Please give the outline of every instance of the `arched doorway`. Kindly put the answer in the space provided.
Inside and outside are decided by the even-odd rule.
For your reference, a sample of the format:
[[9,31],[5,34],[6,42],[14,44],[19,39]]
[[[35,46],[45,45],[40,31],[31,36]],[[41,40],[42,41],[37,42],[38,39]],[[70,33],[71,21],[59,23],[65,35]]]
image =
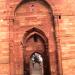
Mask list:
[[[34,28],[29,31],[27,37],[26,35],[26,40],[25,37],[23,42],[24,44],[24,53],[23,51],[24,57],[23,55],[24,59],[24,66],[23,64],[24,70],[24,75],[50,75],[50,65],[49,58],[48,45],[47,38],[42,34],[38,32],[39,31],[37,30],[42,31],[38,29],[38,30],[35,28]],[[31,34],[30,32],[31,30]]]
[[42,58],[41,54],[37,53],[33,53],[31,57],[30,64],[30,75],[44,75],[43,60],[43,56]]

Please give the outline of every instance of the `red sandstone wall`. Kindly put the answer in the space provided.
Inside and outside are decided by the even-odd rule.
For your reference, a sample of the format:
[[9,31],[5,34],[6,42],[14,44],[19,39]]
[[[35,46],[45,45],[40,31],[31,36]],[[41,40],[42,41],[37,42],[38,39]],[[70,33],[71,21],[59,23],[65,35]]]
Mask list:
[[0,0],[0,75],[9,75],[9,27],[8,20],[6,20],[7,13],[7,9],[6,0]]
[[[75,17],[75,1],[73,0],[47,0],[49,4],[51,4],[55,18],[56,26],[57,34],[58,42],[58,46],[62,48],[60,49],[59,47],[59,51],[60,51],[62,55],[61,54],[62,58],[62,63],[63,75],[75,75],[75,19],[74,21]],[[9,51],[10,53],[9,49],[10,51],[9,46],[9,16],[11,19],[13,15],[12,14],[15,8],[20,1],[21,0],[0,0],[0,75],[10,75],[10,71],[8,70],[10,70],[9,61]],[[61,19],[60,20],[58,15],[61,15]]]

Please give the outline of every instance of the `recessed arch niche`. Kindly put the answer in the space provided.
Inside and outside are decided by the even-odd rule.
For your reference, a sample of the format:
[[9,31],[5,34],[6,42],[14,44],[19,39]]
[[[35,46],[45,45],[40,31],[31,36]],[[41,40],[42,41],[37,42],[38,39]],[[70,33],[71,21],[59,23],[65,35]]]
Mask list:
[[23,63],[24,67],[24,75],[33,75],[33,73],[34,75],[33,70],[36,70],[32,68],[34,67],[30,64],[33,64],[31,62],[31,58],[32,60],[33,56],[37,55],[41,57],[43,61],[41,61],[43,62],[39,64],[39,61],[38,63],[39,59],[36,59],[37,62],[39,67],[39,71],[41,70],[41,72],[38,72],[39,73],[40,73],[39,75],[41,75],[41,74],[42,71],[42,74],[45,75],[50,75],[51,74],[50,69],[49,65],[50,66],[49,58],[50,60],[49,56],[48,45],[48,40],[44,33],[39,29],[35,28],[30,29],[32,30],[27,31],[26,35],[24,35],[23,42],[23,55],[24,63],[23,61],[24,65]]

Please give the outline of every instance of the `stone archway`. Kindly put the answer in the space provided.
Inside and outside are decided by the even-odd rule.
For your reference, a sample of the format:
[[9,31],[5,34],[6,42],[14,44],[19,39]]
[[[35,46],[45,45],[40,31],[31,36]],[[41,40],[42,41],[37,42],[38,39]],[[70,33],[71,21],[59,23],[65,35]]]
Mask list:
[[[49,55],[48,51],[49,53],[48,48],[48,44],[47,40],[45,36],[44,37],[42,33],[41,35],[41,31],[40,33],[36,30],[42,31],[38,29],[34,28],[30,30],[31,32],[28,36],[30,37],[26,37],[26,40],[24,37],[23,43],[24,49],[23,47],[23,52],[24,66],[24,75],[31,75],[31,71],[30,66],[31,57],[34,53],[38,53],[39,55],[39,52],[42,57],[43,61],[43,73],[41,74],[46,75],[50,75],[50,66],[49,68],[50,64],[49,59]],[[40,74],[39,73],[39,75],[40,75]]]
[[[46,47],[43,49],[44,51],[45,52],[41,54],[47,55],[48,56],[44,56],[45,61],[48,57],[48,60],[44,63],[49,63],[49,65],[45,66],[52,69],[50,70],[49,68],[48,71],[45,67],[44,75],[46,74],[47,75],[60,75],[59,72],[59,66],[57,49],[55,32],[55,28],[53,15],[52,10],[49,4],[44,0],[22,0],[21,3],[18,4],[14,12],[14,18],[13,23],[14,21],[13,25],[14,24],[11,28],[10,34],[11,38],[10,37],[11,42],[10,47],[10,59],[11,57],[10,61],[11,75],[23,75],[24,72],[22,71],[26,71],[24,70],[23,69],[23,64],[26,64],[25,67],[27,66],[28,68],[26,70],[27,70],[26,73],[28,70],[28,74],[27,75],[31,74],[30,73],[29,70],[30,72],[29,68],[30,69],[28,66],[29,66],[29,62],[30,61],[26,61],[27,59],[25,55],[27,54],[28,58],[28,60],[31,60],[29,59],[31,54],[34,53],[34,50],[29,52],[26,52],[26,45],[28,42],[29,39],[31,42],[32,37],[36,37],[39,36],[42,40],[43,41],[39,40],[42,46],[43,44],[43,47]],[[34,39],[36,43],[37,40],[38,39]],[[51,73],[49,73],[47,72],[51,71]],[[42,51],[43,50],[40,50],[41,53]],[[25,53],[23,52],[24,50],[25,52]],[[24,34],[24,39],[23,37]],[[48,48],[49,46],[49,50]],[[23,55],[23,59],[22,57]],[[24,62],[23,60],[24,58]],[[32,11],[33,10],[35,11]]]

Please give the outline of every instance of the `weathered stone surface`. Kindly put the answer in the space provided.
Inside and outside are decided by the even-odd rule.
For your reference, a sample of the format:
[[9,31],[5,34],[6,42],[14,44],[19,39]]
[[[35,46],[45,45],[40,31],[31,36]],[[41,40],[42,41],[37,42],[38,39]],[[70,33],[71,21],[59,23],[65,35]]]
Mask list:
[[[28,13],[23,9],[25,8],[21,9],[21,11],[20,12],[24,10],[27,14],[25,15],[26,14],[22,14],[20,13],[16,15],[20,15],[20,16],[15,19],[17,20],[13,20],[14,16],[14,12],[16,7],[21,1],[22,0],[0,0],[0,75],[10,75],[10,73],[9,69],[10,65],[8,64],[12,64],[12,70],[14,70],[13,65],[14,64],[10,63],[10,60],[15,62],[13,63],[17,63],[17,62],[21,63],[24,61],[22,60],[22,62],[20,62],[20,59],[22,59],[22,46],[23,47],[21,42],[23,41],[22,39],[25,32],[33,27],[36,27],[43,30],[46,35],[49,39],[50,45],[49,43],[49,48],[50,48],[49,52],[53,53],[55,48],[54,46],[54,42],[51,41],[54,39],[50,37],[53,37],[51,33],[50,32],[50,36],[48,32],[52,31],[52,29],[51,27],[49,31],[48,29],[49,25],[50,24],[52,23],[48,21],[50,20],[46,18],[50,15],[45,15],[43,14],[38,17],[40,18],[30,16],[28,11]],[[52,7],[55,23],[56,33],[58,48],[59,58],[61,62],[60,63],[62,66],[63,75],[75,75],[75,64],[74,66],[75,62],[75,9],[74,11],[75,7],[75,0],[46,0],[51,6]],[[19,73],[18,71],[15,73],[19,74],[22,74],[22,71],[20,69],[23,67],[20,65],[21,68],[19,68]],[[44,9],[39,8],[36,6],[38,10],[40,10],[44,11],[45,7]],[[31,9],[31,6],[29,9],[27,7],[26,11],[27,10]],[[35,16],[38,16],[38,13],[36,13]],[[45,24],[45,27],[42,26],[42,24]],[[17,52],[20,53],[16,55]],[[54,62],[54,60],[53,60],[50,62]],[[47,16],[45,19],[44,16]],[[46,12],[47,14],[47,10],[45,10]],[[54,59],[53,54],[52,57]],[[13,59],[9,59],[12,57]],[[15,59],[19,59],[18,61]],[[26,16],[23,18],[21,17]],[[13,58],[14,55],[15,58]],[[53,63],[54,65],[56,64],[54,63]],[[18,68],[18,66],[15,67]],[[12,75],[14,75],[13,72]],[[52,66],[54,67],[53,64]],[[16,19],[18,18],[18,20]],[[37,18],[37,20],[35,19]],[[52,74],[54,75],[54,73]],[[14,50],[16,51],[13,51]],[[53,71],[53,68],[52,69]]]

